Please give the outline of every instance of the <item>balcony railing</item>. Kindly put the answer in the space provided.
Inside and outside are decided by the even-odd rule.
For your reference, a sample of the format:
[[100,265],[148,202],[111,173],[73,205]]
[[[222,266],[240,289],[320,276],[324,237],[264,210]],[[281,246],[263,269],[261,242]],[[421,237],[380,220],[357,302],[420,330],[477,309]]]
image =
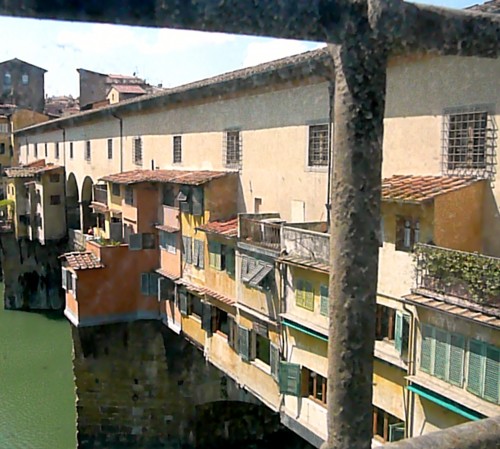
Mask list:
[[483,305],[500,305],[500,259],[483,255],[453,250],[429,245],[420,244],[416,246],[417,268],[417,287],[434,291],[438,293],[463,299]]
[[280,249],[281,241],[281,224],[269,223],[262,221],[240,217],[240,227],[239,231],[241,240],[246,242],[273,249],[278,250]]
[[102,204],[107,205],[108,201],[107,193],[107,189],[106,189],[102,187],[95,187],[94,190],[94,201]]

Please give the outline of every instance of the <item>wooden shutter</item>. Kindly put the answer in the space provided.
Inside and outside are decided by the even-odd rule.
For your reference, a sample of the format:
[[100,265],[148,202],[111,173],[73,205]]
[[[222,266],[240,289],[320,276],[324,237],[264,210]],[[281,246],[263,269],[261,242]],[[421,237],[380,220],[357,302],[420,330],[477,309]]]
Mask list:
[[484,382],[484,398],[495,403],[499,403],[500,366],[500,349],[487,344],[486,349],[485,369]]
[[299,278],[296,282],[295,294],[296,304],[297,306],[304,307],[305,299],[304,285],[304,281],[300,279]]
[[130,234],[129,237],[129,250],[134,251],[138,250],[142,250],[142,234]]
[[236,350],[237,342],[237,336],[235,320],[233,316],[229,315],[228,316],[228,325],[229,329],[228,342],[229,346],[234,350]]
[[149,289],[149,273],[141,273],[141,278],[140,282],[141,284],[140,286],[141,290],[141,294],[147,296],[150,294]]
[[448,369],[449,351],[448,334],[443,330],[435,328],[435,335],[436,336],[435,343],[434,366],[433,374],[437,377],[446,381],[446,377]]
[[67,281],[67,272],[68,270],[64,267],[62,267],[61,270],[61,274],[62,288],[67,291],[68,290]]
[[199,257],[199,249],[198,240],[196,239],[194,240],[193,257],[193,264],[198,267]]
[[234,275],[235,273],[235,248],[226,246],[225,258],[226,268],[226,272],[230,275]]
[[405,249],[404,242],[404,240],[405,218],[403,217],[398,216],[397,218],[396,216],[396,230],[395,234],[396,238],[395,246],[397,251],[398,250]]
[[250,361],[250,330],[240,326],[238,328],[238,351],[240,355],[242,360],[248,362]]
[[221,254],[222,248],[220,243],[214,242],[215,256],[215,267],[217,270],[221,270],[222,264],[222,259]]
[[394,334],[395,344],[394,342],[395,348],[399,353],[401,356],[402,350],[402,345],[403,323],[403,315],[400,311],[396,311],[395,318],[395,330]]
[[463,369],[464,365],[465,343],[465,339],[462,335],[456,334],[450,334],[450,352],[449,365],[448,378],[449,382],[458,386],[462,388],[463,382]]
[[300,365],[290,363],[286,362],[279,362],[279,385],[280,393],[283,394],[298,397],[301,395],[301,370]]
[[152,296],[158,297],[158,281],[160,277],[157,273],[150,273],[149,276],[149,295]]
[[181,212],[186,213],[191,213],[191,190],[189,186],[184,185],[180,187],[180,192],[185,196],[186,200],[184,201],[180,201],[180,206]]
[[314,311],[314,293],[312,284],[309,282],[305,282],[305,291],[304,306],[307,310]]
[[202,329],[205,330],[210,336],[212,333],[212,307],[211,305],[206,303],[202,303]]
[[423,324],[421,327],[421,332],[422,340],[421,344],[420,365],[420,369],[428,373],[432,373],[432,368],[434,340],[434,329],[431,325]]
[[163,300],[167,300],[168,298],[168,280],[162,277],[160,277],[159,282],[159,294],[158,298],[160,301]]
[[280,361],[279,348],[278,346],[272,343],[270,345],[270,359],[271,375],[277,382],[278,380],[279,366]]
[[248,257],[246,256],[242,256],[241,259],[241,271],[240,273],[242,279],[247,273],[248,271]]
[[199,245],[198,252],[198,266],[200,269],[204,269],[204,243],[202,240],[198,240],[198,247]]
[[468,374],[467,383],[467,390],[481,397],[483,389],[484,365],[484,354],[483,343],[474,339],[470,339],[469,342]]
[[320,302],[320,314],[324,316],[328,316],[329,293],[328,286],[326,285],[321,285],[320,288],[320,297],[321,295]]
[[184,262],[190,264],[192,264],[192,241],[191,237],[184,236],[182,237],[183,243],[183,250]]
[[188,315],[188,301],[187,292],[182,289],[178,291],[179,301],[179,306],[181,314],[186,315]]
[[197,216],[202,216],[203,214],[203,187],[193,187],[192,190],[192,215]]

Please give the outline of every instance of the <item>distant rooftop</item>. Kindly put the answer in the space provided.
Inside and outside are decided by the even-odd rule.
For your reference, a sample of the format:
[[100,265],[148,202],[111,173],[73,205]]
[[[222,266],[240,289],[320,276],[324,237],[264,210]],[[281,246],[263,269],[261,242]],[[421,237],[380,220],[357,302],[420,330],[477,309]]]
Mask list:
[[234,172],[222,171],[194,170],[135,170],[104,176],[101,180],[118,184],[125,184],[127,185],[147,182],[172,183],[194,185],[201,185],[214,179],[226,176]]
[[61,259],[66,260],[68,266],[74,270],[85,270],[90,269],[103,268],[104,266],[97,258],[93,253],[89,251],[83,252],[74,252],[66,253],[60,256]]
[[8,178],[28,178],[33,176],[39,174],[61,168],[61,166],[50,163],[46,164],[44,159],[38,160],[26,165],[23,165],[15,167],[6,168],[5,172]]
[[203,225],[197,228],[206,232],[218,234],[225,237],[231,238],[237,236],[238,226],[238,218],[232,218],[232,219],[221,221],[223,220],[209,222]]

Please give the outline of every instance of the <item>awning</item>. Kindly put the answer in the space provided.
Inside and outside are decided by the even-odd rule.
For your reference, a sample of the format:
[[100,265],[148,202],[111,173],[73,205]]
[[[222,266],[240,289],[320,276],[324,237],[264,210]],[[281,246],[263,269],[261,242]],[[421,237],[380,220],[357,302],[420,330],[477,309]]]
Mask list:
[[405,387],[410,391],[420,396],[453,412],[473,421],[481,420],[486,417],[483,415],[460,404],[455,402],[450,399],[415,384]]
[[306,334],[327,342],[328,341],[328,337],[314,330],[308,328],[298,323],[293,322],[285,318],[282,318],[282,324],[287,327],[294,329]]

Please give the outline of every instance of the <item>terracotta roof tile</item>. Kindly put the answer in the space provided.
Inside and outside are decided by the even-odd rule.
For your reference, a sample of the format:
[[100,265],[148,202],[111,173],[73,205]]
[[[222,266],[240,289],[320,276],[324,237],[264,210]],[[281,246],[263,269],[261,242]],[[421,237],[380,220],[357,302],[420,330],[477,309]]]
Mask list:
[[54,170],[59,168],[62,166],[51,164],[45,164],[45,159],[40,161],[35,161],[31,164],[14,167],[6,168],[5,172],[8,178],[26,178],[34,176],[34,175]]
[[68,266],[75,270],[81,270],[103,268],[104,266],[97,258],[94,254],[88,251],[83,252],[76,252],[66,253],[60,256],[60,258],[65,259]]
[[383,180],[382,187],[382,199],[389,201],[396,201],[416,203],[420,203],[431,200],[440,195],[448,193],[468,186],[481,180],[476,178],[470,177],[434,176],[412,176],[397,175]]
[[237,237],[238,225],[238,218],[233,218],[228,220],[222,221],[223,220],[210,222],[198,227],[200,230],[211,233],[219,234],[230,238]]
[[292,255],[283,255],[277,259],[277,260],[286,264],[307,267],[315,269],[323,272],[328,273],[330,269],[329,265],[319,261],[310,258],[306,258]]
[[143,182],[151,182],[170,183],[194,185],[200,185],[215,179],[226,176],[235,172],[223,171],[193,170],[134,170],[132,171],[124,172],[110,175],[100,178],[104,181],[120,184],[135,184]]
[[235,300],[219,293],[207,287],[194,284],[186,280],[181,278],[176,281],[177,284],[185,286],[188,290],[201,295],[208,295],[209,297],[217,299],[219,301],[229,305],[233,305],[237,302]]
[[169,233],[177,232],[181,229],[179,227],[175,227],[166,225],[156,225],[155,228]]
[[111,88],[112,90],[113,88],[120,93],[129,94],[145,94],[146,92],[144,88],[143,88],[139,85],[135,85],[123,84],[125,85],[118,84],[114,84]]
[[160,269],[162,268],[154,270],[159,274],[174,281],[180,278],[179,277],[179,276],[172,273],[164,269]]

